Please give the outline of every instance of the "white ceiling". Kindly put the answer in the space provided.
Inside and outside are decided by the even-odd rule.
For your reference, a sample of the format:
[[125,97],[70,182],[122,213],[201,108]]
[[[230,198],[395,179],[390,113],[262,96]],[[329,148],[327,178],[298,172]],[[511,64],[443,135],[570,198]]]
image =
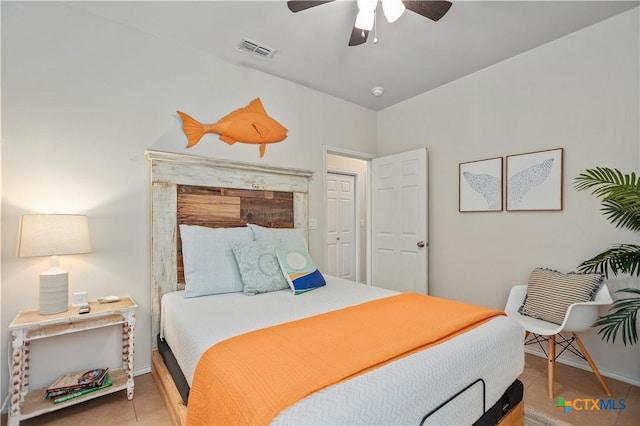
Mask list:
[[[393,24],[388,24],[379,10],[377,24],[377,44],[373,44],[373,31],[366,44],[353,47],[347,46],[357,11],[356,1],[336,1],[293,14],[283,1],[72,1],[67,4],[136,28],[159,37],[178,41],[216,56],[226,61],[260,70],[374,110],[382,109],[622,12],[639,5],[638,1],[454,1],[452,7],[440,21],[434,22],[408,10]],[[272,59],[262,59],[239,51],[235,48],[243,37],[266,45],[277,50]],[[377,86],[386,88],[382,96],[374,97],[370,89]]]

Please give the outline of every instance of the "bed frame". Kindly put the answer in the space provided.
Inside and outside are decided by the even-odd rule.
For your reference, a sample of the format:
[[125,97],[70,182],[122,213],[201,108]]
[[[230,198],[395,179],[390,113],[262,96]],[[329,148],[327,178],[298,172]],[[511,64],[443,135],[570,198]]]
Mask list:
[[151,213],[152,259],[151,306],[152,372],[175,424],[185,424],[186,408],[157,349],[156,338],[160,329],[160,305],[162,296],[166,293],[184,288],[179,229],[178,223],[202,225],[210,227],[224,227],[243,226],[250,222],[266,227],[289,228],[301,228],[308,234],[308,187],[313,171],[291,168],[284,168],[149,150],[146,153],[151,165]]
[[[308,192],[312,171],[300,169],[283,168],[148,150],[146,153],[151,165],[152,269],[151,295],[152,343],[152,374],[157,384],[174,424],[181,425],[186,424],[186,406],[157,348],[156,339],[160,329],[160,304],[162,296],[166,293],[184,288],[178,223],[197,224],[212,227],[244,226],[248,222],[270,227],[296,227],[308,232]],[[522,401],[500,420],[501,425],[523,425],[524,407]]]

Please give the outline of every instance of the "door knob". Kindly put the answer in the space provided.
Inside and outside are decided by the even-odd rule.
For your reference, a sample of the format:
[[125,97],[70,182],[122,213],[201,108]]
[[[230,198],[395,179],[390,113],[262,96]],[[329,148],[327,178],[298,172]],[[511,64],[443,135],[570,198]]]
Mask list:
[[420,241],[417,243],[417,247],[419,248],[423,248],[425,247],[425,243],[424,241]]

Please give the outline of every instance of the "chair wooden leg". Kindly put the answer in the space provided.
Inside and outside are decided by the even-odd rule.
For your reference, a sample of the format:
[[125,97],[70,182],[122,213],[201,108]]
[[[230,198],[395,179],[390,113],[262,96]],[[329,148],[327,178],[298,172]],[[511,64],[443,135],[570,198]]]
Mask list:
[[550,398],[553,398],[554,384],[554,380],[555,358],[556,358],[555,351],[555,335],[548,336],[548,394]]
[[608,396],[612,395],[610,391],[599,371],[596,365],[590,356],[586,348],[581,341],[577,335],[573,333],[574,338],[580,349],[585,358],[589,364],[593,372],[596,376],[598,380]]

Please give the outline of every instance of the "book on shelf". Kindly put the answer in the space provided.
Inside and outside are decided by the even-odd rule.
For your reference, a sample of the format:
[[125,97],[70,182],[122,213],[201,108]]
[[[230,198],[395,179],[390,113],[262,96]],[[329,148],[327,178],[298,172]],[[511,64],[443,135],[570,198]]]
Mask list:
[[84,390],[101,386],[104,382],[110,368],[96,368],[98,369],[82,370],[64,374],[54,381],[46,390],[46,398],[49,399],[59,396],[77,392]]
[[112,385],[113,383],[110,375],[107,373],[104,378],[101,385],[87,388],[55,397],[53,400],[55,404],[59,403],[82,396],[95,391],[103,389]]

